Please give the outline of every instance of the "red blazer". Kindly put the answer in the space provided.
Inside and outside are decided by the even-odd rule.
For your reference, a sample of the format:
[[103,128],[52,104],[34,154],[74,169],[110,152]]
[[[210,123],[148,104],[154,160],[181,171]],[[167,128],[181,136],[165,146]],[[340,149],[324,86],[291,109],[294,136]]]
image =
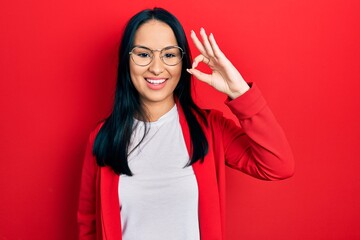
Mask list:
[[[267,180],[277,180],[287,178],[293,174],[294,164],[292,153],[284,134],[274,117],[257,87],[254,83],[251,88],[243,95],[233,100],[225,102],[239,120],[241,128],[231,120],[224,118],[220,112],[212,110],[206,112],[208,127],[203,127],[209,144],[209,151],[205,158],[203,163],[197,162],[192,165],[196,176],[199,192],[199,219],[201,240],[221,240],[225,239],[224,221],[225,217],[225,164],[257,178]],[[88,239],[121,240],[120,205],[118,197],[118,190],[119,176],[114,173],[110,167],[101,167],[97,166],[95,158],[92,154],[92,149],[95,138],[100,126],[91,133],[84,160],[78,210],[78,218],[80,239]],[[178,105],[179,117],[188,152],[191,144],[188,126],[180,105]]]

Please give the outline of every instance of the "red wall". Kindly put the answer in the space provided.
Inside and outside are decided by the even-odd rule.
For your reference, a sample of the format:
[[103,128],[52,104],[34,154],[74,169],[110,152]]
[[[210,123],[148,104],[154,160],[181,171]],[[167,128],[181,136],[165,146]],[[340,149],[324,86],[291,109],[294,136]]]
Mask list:
[[[183,24],[187,33],[202,26],[215,35],[219,44],[247,80],[257,82],[282,126],[286,132],[296,158],[296,173],[293,178],[279,182],[265,182],[254,179],[232,170],[228,171],[228,200],[227,231],[228,239],[360,239],[360,146],[360,0],[276,0],[210,1],[203,0],[159,1],[90,1],[14,0],[0,2],[0,157],[1,161],[0,180],[0,239],[76,239],[76,212],[82,157],[88,134],[98,121],[105,117],[111,106],[116,67],[116,54],[120,36],[125,22],[132,14],[145,7],[162,6],[176,14]],[[196,95],[202,106],[218,108],[230,116],[223,104],[224,96],[198,82]]]

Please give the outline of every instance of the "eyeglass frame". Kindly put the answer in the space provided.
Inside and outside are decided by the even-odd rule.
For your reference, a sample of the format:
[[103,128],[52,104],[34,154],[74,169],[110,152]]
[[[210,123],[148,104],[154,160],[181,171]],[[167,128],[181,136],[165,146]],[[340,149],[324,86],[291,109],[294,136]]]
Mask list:
[[[175,66],[182,62],[183,57],[186,53],[184,51],[181,47],[175,45],[173,46],[168,46],[161,49],[151,49],[147,47],[139,45],[135,45],[131,50],[129,53],[130,57],[135,64],[139,66],[143,66],[143,67],[147,66],[151,64],[153,60],[155,55],[154,52],[158,52],[160,53],[159,57],[164,64],[168,66]],[[131,55],[133,54],[133,50],[136,48],[142,48],[148,50],[152,53],[152,55],[151,59],[149,63],[145,65],[141,65],[135,62],[135,61]],[[166,63],[165,62],[163,59],[164,56],[161,56],[161,52],[164,50],[170,49],[173,48],[178,48],[181,52],[181,58],[179,62],[175,64],[171,65]]]

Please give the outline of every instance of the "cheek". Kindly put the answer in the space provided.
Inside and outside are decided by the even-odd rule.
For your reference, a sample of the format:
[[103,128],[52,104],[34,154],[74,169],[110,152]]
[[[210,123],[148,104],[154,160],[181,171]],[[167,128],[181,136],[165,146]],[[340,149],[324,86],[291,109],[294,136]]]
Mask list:
[[131,61],[130,63],[130,67],[129,67],[130,72],[130,76],[131,80],[132,81],[135,86],[136,84],[136,83],[140,77],[142,77],[144,70],[138,66],[134,64]]
[[135,72],[136,72],[134,67],[131,61],[130,62],[129,66],[130,76],[130,77],[132,81],[135,74]]
[[179,78],[181,77],[182,66],[180,64],[178,67],[177,65],[175,69],[173,69],[172,74],[174,77]]
[[131,76],[135,76],[138,71],[137,67],[131,60],[129,65],[130,73]]

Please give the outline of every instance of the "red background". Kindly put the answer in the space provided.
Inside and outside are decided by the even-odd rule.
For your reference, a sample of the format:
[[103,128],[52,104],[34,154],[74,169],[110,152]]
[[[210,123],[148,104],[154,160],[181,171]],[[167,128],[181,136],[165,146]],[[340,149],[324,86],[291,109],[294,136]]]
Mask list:
[[[229,240],[246,239],[360,239],[360,145],[360,25],[360,0],[282,0],[200,1],[94,1],[14,0],[0,2],[0,128],[0,155],[1,159],[0,182],[0,239],[76,239],[76,213],[82,158],[88,134],[98,121],[105,117],[111,107],[115,80],[117,48],[125,21],[136,12],[146,7],[162,6],[177,15],[187,32],[204,27],[215,35],[220,46],[246,79],[257,83],[285,131],[291,144],[296,160],[296,173],[293,178],[279,182],[263,182],[228,169],[227,234]],[[230,116],[223,104],[224,96],[197,82],[197,98],[201,106],[220,109]]]

